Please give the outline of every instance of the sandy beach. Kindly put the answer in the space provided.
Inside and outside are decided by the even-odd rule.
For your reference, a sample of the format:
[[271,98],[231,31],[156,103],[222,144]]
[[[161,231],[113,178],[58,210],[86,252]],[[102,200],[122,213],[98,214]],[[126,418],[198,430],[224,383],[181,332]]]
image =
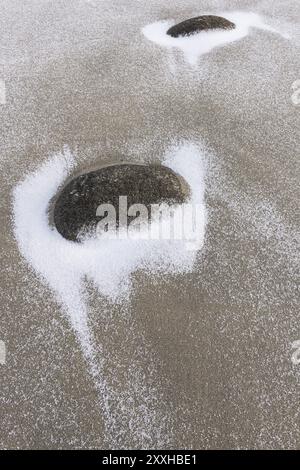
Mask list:
[[[1,168],[0,233],[0,339],[5,346],[5,361],[0,362],[0,449],[300,449],[300,419],[299,402],[300,368],[299,283],[299,126],[300,88],[299,29],[300,7],[298,0],[149,0],[145,2],[134,0],[1,0],[0,45],[2,96],[0,107],[0,164]],[[46,270],[38,269],[21,244],[34,235],[35,226],[24,202],[28,194],[22,191],[24,178],[41,174],[42,165],[64,152],[74,159],[68,177],[111,162],[158,164],[182,149],[192,149],[194,161],[186,158],[184,171],[193,174],[192,162],[201,162],[204,176],[203,190],[206,213],[204,242],[186,266],[176,254],[176,269],[156,269],[148,272],[142,263],[123,271],[117,268],[124,256],[104,254],[90,277],[83,268],[80,291],[94,348],[90,356],[84,352],[83,339],[76,333],[63,297],[52,286],[60,283],[60,273],[51,268],[52,279],[43,273],[56,262],[44,241],[37,236],[34,243]],[[202,14],[240,11],[258,15],[273,31],[251,26],[245,36],[199,55],[192,63],[180,48],[164,46],[147,38],[142,29],[162,21],[178,21]],[[94,284],[96,278],[118,289],[115,279],[126,288],[126,296],[115,300]],[[39,202],[41,178],[31,185],[32,196]],[[72,296],[72,271],[64,293]],[[21,188],[18,194],[21,211],[16,212],[16,188]],[[54,180],[60,167],[51,167]]]

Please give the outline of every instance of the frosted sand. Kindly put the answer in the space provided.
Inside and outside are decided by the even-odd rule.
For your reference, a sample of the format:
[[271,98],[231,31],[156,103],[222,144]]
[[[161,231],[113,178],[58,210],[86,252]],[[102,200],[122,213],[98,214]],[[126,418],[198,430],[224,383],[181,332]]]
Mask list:
[[[110,302],[124,303],[129,297],[131,289],[131,276],[138,268],[153,274],[158,270],[161,274],[192,272],[198,250],[203,246],[206,221],[206,211],[204,203],[204,163],[205,155],[199,151],[195,145],[187,143],[175,148],[170,148],[162,162],[185,178],[191,189],[190,203],[200,209],[200,220],[197,226],[197,238],[194,242],[193,250],[188,249],[186,240],[151,240],[135,239],[111,240],[104,238],[86,240],[81,244],[71,242],[64,239],[55,228],[49,227],[48,210],[50,202],[73,168],[76,162],[70,151],[53,156],[32,174],[28,175],[14,190],[14,216],[15,234],[21,252],[30,266],[51,289],[61,304],[78,338],[99,392],[99,399],[107,420],[106,424],[112,440],[116,430],[109,404],[113,392],[108,388],[101,366],[103,358],[98,361],[96,357],[93,335],[89,328],[88,309],[84,287],[84,280],[90,280],[97,289],[100,295],[108,298]],[[139,427],[140,440],[146,435],[153,443],[153,434],[162,436],[167,434],[161,428],[161,419],[157,420],[145,405],[142,415],[151,416],[151,429],[146,418],[143,428]],[[95,348],[101,351],[101,344],[97,344]],[[147,441],[142,440],[145,446]]]
[[[299,76],[299,0],[253,0],[205,1],[183,0],[130,0],[54,2],[12,0],[3,2],[0,33],[2,76],[6,86],[6,106],[0,105],[1,226],[0,237],[1,280],[0,341],[5,341],[6,365],[1,365],[0,448],[299,448],[299,367],[292,362],[292,344],[299,339],[299,175],[299,108],[292,99]],[[195,143],[201,156],[209,151],[205,168],[205,205],[207,212],[204,244],[194,259],[193,252],[183,257],[183,268],[176,266],[166,273],[160,272],[157,257],[152,272],[138,262],[125,266],[124,282],[118,268],[107,269],[108,281],[93,262],[83,269],[82,254],[66,249],[73,259],[65,259],[68,269],[61,265],[58,254],[52,251],[55,266],[43,241],[33,238],[29,222],[19,213],[21,253],[15,236],[13,220],[13,194],[25,177],[41,176],[43,167],[49,169],[49,179],[44,175],[40,198],[33,187],[25,184],[28,207],[37,211],[36,228],[54,250],[64,246],[49,229],[43,214],[48,199],[68,173],[116,161],[159,164],[175,141],[177,149],[183,141]],[[245,7],[281,34],[252,26],[245,37],[216,47],[200,57],[192,67],[180,48],[160,45],[147,39],[141,31],[145,26],[166,21],[175,22],[201,14],[242,11]],[[59,279],[68,282],[69,271],[76,282],[67,293],[60,291]],[[80,337],[70,325],[71,313],[64,301],[84,314],[72,318]],[[117,302],[111,280],[119,281],[123,296]],[[70,149],[69,158],[55,157],[66,145]],[[53,174],[52,157],[63,173]],[[45,248],[43,256],[48,265],[41,260],[41,245]]]

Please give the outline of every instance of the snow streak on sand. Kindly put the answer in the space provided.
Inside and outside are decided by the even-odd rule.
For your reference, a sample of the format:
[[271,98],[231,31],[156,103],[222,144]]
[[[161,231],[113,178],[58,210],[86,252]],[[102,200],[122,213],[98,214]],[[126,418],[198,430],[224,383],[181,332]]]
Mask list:
[[[49,203],[76,164],[75,159],[68,150],[49,159],[34,173],[29,175],[14,190],[14,231],[21,253],[29,264],[47,285],[52,289],[67,315],[72,327],[76,333],[96,384],[110,440],[116,445],[114,437],[119,425],[117,415],[111,411],[111,398],[117,394],[107,382],[103,370],[101,355],[101,344],[95,345],[89,323],[84,279],[92,281],[101,295],[111,302],[120,303],[129,298],[131,287],[131,276],[138,268],[153,273],[157,271],[174,273],[192,271],[198,250],[188,251],[184,240],[110,240],[106,239],[88,240],[81,244],[74,243],[66,240],[53,228],[49,226],[48,213]],[[204,183],[203,156],[196,146],[187,143],[169,150],[164,159],[163,163],[185,178],[191,189],[191,202],[202,208],[202,218],[197,240],[197,250],[203,246],[205,228]],[[153,404],[161,402],[159,396],[154,399],[146,395],[150,393],[159,395],[155,388],[151,390],[144,384],[140,384],[139,400],[147,405],[138,408],[144,416],[130,415],[130,408],[125,419],[129,420],[133,429],[141,436],[139,446],[149,447],[167,442],[165,420],[157,413]],[[148,402],[152,403],[151,410],[147,409]],[[128,393],[130,393],[132,384],[128,384]]]
[[[186,59],[192,66],[196,65],[199,57],[210,52],[214,48],[220,47],[243,38],[247,36],[251,28],[257,28],[279,34],[279,32],[270,26],[264,23],[262,17],[257,14],[249,12],[236,12],[226,13],[223,12],[216,14],[227,19],[235,24],[237,28],[230,30],[220,30],[204,31],[185,37],[174,38],[166,34],[168,29],[176,23],[172,20],[157,22],[146,26],[141,30],[147,39],[160,45],[169,48],[178,48],[182,50]],[[282,34],[283,37],[288,38],[288,36]]]

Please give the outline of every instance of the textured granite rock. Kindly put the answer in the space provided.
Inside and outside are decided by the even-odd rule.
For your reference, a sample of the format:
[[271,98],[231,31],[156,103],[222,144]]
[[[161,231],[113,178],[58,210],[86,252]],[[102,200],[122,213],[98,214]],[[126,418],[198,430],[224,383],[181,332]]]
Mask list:
[[[127,196],[128,207],[136,203],[145,205],[149,211],[151,204],[158,204],[163,202],[169,204],[183,203],[188,199],[189,189],[187,183],[173,171],[165,166],[159,165],[119,164],[101,168],[76,177],[67,184],[58,195],[54,207],[54,223],[59,233],[68,240],[79,241],[82,233],[95,233],[97,223],[102,219],[96,215],[99,204],[113,204],[118,216],[119,202],[119,196]],[[128,216],[127,223],[134,219]],[[117,225],[119,221],[117,216]]]
[[201,16],[192,18],[184,21],[173,26],[166,33],[171,36],[176,38],[182,36],[188,36],[196,33],[202,31],[214,30],[219,29],[227,30],[235,28],[235,24],[226,19],[222,17],[210,15]]

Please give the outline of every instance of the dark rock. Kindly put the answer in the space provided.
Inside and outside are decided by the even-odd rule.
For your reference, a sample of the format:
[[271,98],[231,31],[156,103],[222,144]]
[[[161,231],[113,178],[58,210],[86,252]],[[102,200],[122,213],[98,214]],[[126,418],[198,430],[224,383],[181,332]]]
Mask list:
[[184,21],[173,26],[167,31],[167,34],[171,36],[176,38],[182,36],[188,36],[196,33],[202,31],[221,29],[226,30],[233,29],[235,28],[235,24],[226,19],[222,17],[210,15],[201,16],[192,18]]
[[[58,231],[64,238],[74,241],[80,241],[80,236],[84,233],[95,234],[96,225],[102,219],[95,214],[99,205],[108,203],[113,205],[118,215],[119,201],[119,196],[128,196],[128,207],[135,203],[144,204],[149,211],[151,204],[158,204],[163,202],[169,204],[183,203],[187,200],[189,193],[188,185],[183,179],[170,169],[164,166],[158,165],[119,164],[109,166],[75,177],[60,192],[55,203],[53,216],[55,225]],[[128,217],[127,223],[134,219],[134,217]]]

